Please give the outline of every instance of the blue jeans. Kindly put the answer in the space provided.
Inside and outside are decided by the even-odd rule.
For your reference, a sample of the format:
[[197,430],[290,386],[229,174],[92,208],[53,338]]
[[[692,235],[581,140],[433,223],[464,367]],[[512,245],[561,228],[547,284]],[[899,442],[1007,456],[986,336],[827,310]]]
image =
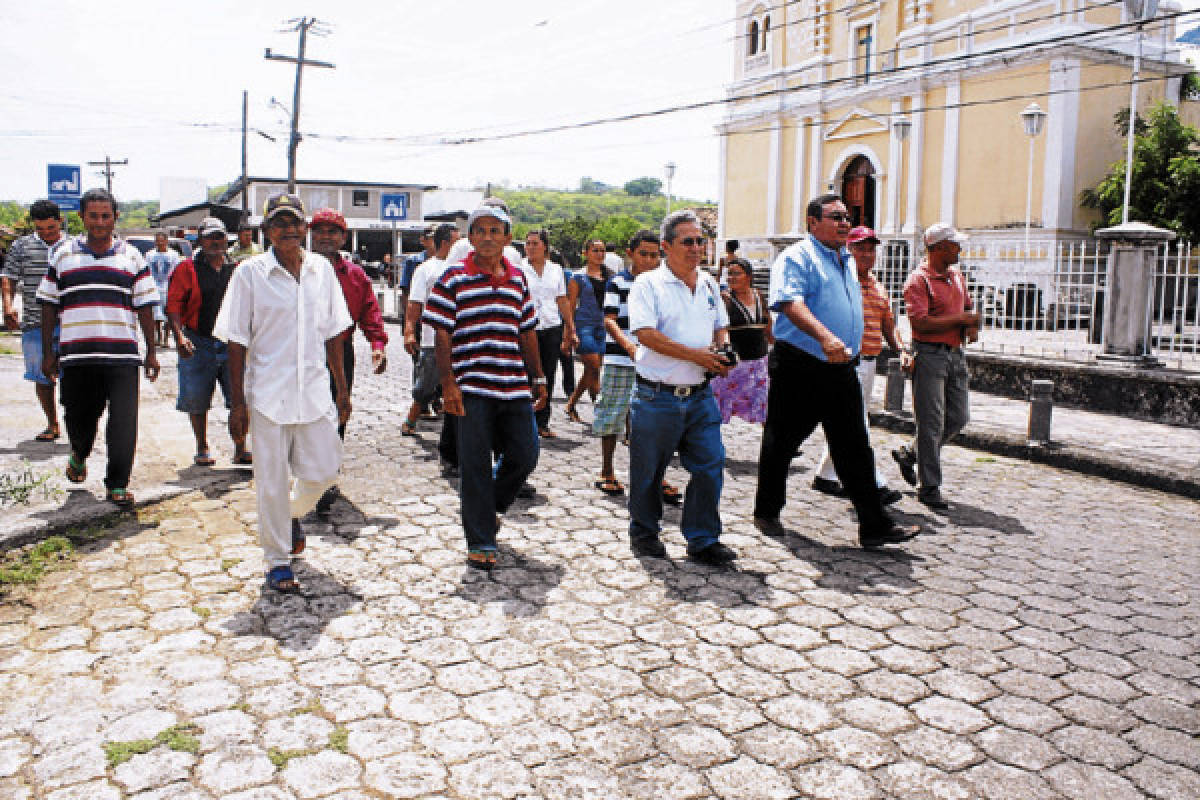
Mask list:
[[661,528],[662,505],[661,486],[667,465],[675,452],[679,452],[682,464],[690,474],[683,505],[681,528],[691,553],[717,542],[721,531],[719,503],[722,488],[725,453],[721,437],[721,417],[711,389],[706,387],[686,397],[678,397],[669,390],[653,389],[637,384],[632,404],[632,427],[630,439],[630,538],[634,541],[657,536]]
[[[517,492],[536,466],[539,453],[539,442],[531,400],[502,400],[471,394],[463,394],[464,416],[457,418],[458,461],[461,481],[460,489],[461,515],[468,549],[496,549],[496,515],[507,510],[515,500]],[[500,455],[493,468],[493,449]]]

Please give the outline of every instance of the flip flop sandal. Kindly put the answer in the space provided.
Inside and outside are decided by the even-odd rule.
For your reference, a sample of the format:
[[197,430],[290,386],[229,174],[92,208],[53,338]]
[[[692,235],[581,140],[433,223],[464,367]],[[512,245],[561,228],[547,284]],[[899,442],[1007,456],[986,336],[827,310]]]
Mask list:
[[299,555],[303,553],[306,547],[306,535],[298,519],[292,519],[291,530],[291,556]]
[[475,569],[490,571],[496,566],[498,556],[496,550],[472,549],[468,551],[467,562],[468,566]]
[[548,428],[543,429],[539,429],[539,435],[544,438],[551,439],[558,438],[558,434]]
[[65,472],[67,479],[73,483],[83,483],[87,477],[87,473],[86,464],[77,460],[73,452],[69,457]]
[[405,421],[401,427],[401,435],[410,437],[418,435],[416,425]]
[[107,490],[107,499],[119,508],[123,510],[133,509],[135,503],[135,499],[133,494],[126,489],[122,488],[116,488]]
[[57,440],[61,434],[58,430],[48,427],[34,437],[35,441],[42,442],[52,442]]
[[207,450],[196,452],[193,461],[196,466],[208,467],[216,464],[215,460]]
[[251,452],[246,451],[234,456],[232,463],[235,465],[253,465],[253,457]]
[[574,408],[572,408],[565,411],[565,414],[569,421],[574,422],[580,424],[584,424],[583,420]]
[[662,498],[664,502],[674,505],[679,504],[682,500],[682,495],[679,489],[668,482],[664,481],[661,487]]
[[604,493],[613,496],[624,494],[625,488],[615,477],[608,476],[594,482],[594,487]]
[[266,575],[266,584],[269,589],[283,593],[293,594],[299,592],[301,588],[290,566],[283,565],[272,568]]

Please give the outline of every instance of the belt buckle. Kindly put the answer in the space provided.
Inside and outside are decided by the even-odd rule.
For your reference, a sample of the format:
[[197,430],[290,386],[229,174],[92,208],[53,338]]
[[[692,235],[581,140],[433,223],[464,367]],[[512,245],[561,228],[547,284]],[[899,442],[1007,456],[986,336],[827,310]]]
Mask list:
[[693,387],[689,386],[676,386],[673,390],[674,397],[685,399],[691,395],[693,391]]

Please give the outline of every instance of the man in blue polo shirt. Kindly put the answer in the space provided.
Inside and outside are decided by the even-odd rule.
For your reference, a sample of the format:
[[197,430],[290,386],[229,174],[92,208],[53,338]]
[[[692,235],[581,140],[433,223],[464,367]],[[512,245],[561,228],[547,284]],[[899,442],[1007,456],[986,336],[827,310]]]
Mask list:
[[787,474],[791,460],[819,422],[822,426],[837,473],[858,514],[860,544],[867,549],[909,540],[920,530],[896,525],[886,513],[874,477],[874,459],[865,425],[861,392],[856,370],[864,326],[861,295],[856,273],[845,246],[851,225],[846,207],[837,195],[826,193],[809,202],[806,212],[809,236],[786,249],[773,263],[770,274],[769,305],[775,316],[773,330],[776,342],[769,359],[770,388],[759,462],[754,516],[757,526],[773,534],[782,530],[779,515],[785,503]]

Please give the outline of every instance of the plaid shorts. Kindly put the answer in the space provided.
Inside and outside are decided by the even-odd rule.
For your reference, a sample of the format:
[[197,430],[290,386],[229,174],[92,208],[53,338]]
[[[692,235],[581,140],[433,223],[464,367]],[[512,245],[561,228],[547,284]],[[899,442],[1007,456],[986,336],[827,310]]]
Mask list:
[[629,411],[636,378],[636,369],[632,366],[605,364],[602,371],[600,393],[594,408],[593,433],[598,436],[617,435],[624,430],[627,415]]

